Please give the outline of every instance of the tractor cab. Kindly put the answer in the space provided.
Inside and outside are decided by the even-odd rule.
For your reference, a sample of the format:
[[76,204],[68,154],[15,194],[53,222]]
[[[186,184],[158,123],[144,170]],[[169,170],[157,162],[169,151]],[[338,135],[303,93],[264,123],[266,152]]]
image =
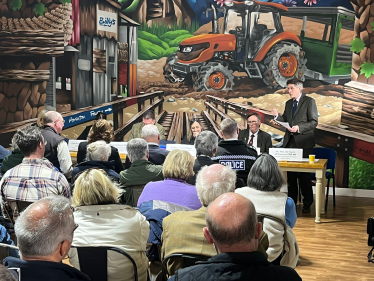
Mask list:
[[275,35],[274,34],[283,32],[279,11],[288,10],[282,5],[271,3],[273,5],[266,5],[267,3],[263,2],[259,3],[256,1],[249,1],[241,2],[233,1],[231,2],[225,2],[223,28],[222,32],[225,34],[234,34],[236,37],[236,47],[237,55],[236,60],[241,61],[250,60],[254,58],[264,44]]

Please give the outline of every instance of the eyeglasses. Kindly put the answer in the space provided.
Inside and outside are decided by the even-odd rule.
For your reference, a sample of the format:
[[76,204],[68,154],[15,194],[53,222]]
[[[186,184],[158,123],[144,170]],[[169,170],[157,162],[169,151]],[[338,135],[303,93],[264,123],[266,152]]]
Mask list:
[[258,123],[258,121],[248,121],[249,125],[250,124]]
[[79,226],[79,225],[75,223],[75,226],[72,232],[71,231],[72,235],[75,231]]

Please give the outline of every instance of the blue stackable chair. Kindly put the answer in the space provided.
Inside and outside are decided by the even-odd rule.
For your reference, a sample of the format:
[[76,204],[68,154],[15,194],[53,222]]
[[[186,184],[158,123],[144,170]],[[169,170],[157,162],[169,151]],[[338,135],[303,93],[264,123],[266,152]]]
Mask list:
[[[314,154],[316,159],[326,159],[328,160],[327,165],[327,170],[331,170],[331,173],[330,171],[326,171],[327,186],[326,197],[325,206],[325,210],[327,210],[328,200],[329,191],[330,179],[332,179],[333,195],[333,206],[335,207],[336,203],[335,202],[335,174],[334,174],[336,159],[336,151],[332,149],[328,148],[317,147],[313,148],[313,154]],[[311,180],[315,180],[315,174],[314,173]]]

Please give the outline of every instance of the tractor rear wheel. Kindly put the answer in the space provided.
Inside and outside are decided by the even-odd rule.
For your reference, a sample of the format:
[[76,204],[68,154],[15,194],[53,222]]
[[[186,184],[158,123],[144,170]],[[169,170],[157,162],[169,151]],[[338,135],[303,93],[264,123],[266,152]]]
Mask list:
[[179,77],[174,74],[172,70],[172,67],[178,59],[176,53],[174,53],[167,59],[165,64],[163,67],[163,72],[165,79],[171,83],[176,83],[183,82],[184,80],[184,78]]
[[294,44],[288,43],[279,43],[274,46],[265,57],[263,61],[262,68],[263,81],[268,85],[276,89],[286,87],[286,81],[293,78],[297,78],[303,81],[305,80],[304,74],[306,70],[306,60],[304,56],[304,52],[301,50],[300,46]]
[[232,90],[234,85],[233,79],[234,79],[233,75],[233,71],[228,68],[229,67],[217,62],[210,62],[203,66],[202,65],[200,72],[197,73],[196,78],[194,82],[194,87],[196,91],[208,91],[212,90],[216,91],[223,90]]

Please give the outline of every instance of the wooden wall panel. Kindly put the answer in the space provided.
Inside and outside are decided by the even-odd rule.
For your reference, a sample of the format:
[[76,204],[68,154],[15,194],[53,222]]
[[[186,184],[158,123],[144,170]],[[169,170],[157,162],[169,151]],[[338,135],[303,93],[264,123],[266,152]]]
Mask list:
[[97,49],[93,49],[93,71],[96,72],[105,73],[106,71],[106,50]]

